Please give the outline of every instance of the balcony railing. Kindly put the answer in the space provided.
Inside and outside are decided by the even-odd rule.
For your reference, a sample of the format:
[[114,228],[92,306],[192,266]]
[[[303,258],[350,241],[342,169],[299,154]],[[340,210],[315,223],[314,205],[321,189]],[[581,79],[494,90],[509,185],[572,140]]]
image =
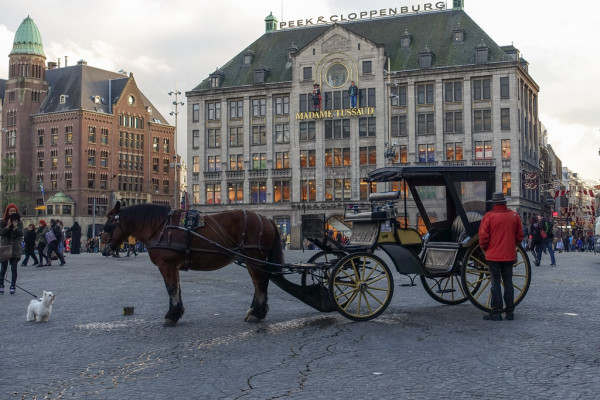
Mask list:
[[245,177],[245,171],[241,170],[242,171],[226,171],[226,178],[229,179],[244,179]]
[[471,161],[471,165],[476,166],[495,166],[495,159],[481,159],[479,160],[473,160]]
[[[221,171],[217,171],[215,172],[204,172],[204,179],[208,181],[217,180],[221,180],[222,178],[222,173]],[[194,174],[194,178],[196,175],[197,174]]]
[[444,167],[445,166],[464,166],[465,164],[465,160],[454,160],[452,161],[442,161]]

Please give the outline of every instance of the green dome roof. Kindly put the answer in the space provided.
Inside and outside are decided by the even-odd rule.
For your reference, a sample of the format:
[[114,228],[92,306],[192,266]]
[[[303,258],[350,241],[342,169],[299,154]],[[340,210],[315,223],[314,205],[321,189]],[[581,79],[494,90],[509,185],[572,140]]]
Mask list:
[[29,16],[23,20],[16,32],[12,50],[9,55],[18,54],[31,54],[44,56],[42,40],[40,32],[32,19]]
[[46,203],[74,203],[74,200],[69,196],[61,192],[56,193],[56,194],[46,201]]

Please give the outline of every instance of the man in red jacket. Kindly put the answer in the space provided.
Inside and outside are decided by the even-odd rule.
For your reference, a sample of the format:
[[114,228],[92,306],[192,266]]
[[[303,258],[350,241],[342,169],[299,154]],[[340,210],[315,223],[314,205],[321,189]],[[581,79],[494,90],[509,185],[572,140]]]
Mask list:
[[491,312],[483,317],[486,320],[502,321],[502,298],[501,277],[504,287],[504,301],[507,320],[514,320],[514,290],[512,280],[514,263],[516,259],[516,248],[523,239],[523,232],[521,220],[517,213],[507,208],[506,204],[507,200],[502,192],[496,192],[488,202],[493,202],[493,210],[485,214],[481,221],[479,231],[479,244],[484,251],[491,275]]

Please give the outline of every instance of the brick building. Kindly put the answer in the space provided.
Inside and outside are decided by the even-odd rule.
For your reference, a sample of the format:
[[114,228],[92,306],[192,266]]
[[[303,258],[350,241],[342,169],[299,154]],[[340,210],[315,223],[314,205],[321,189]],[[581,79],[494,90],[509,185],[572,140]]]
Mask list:
[[62,219],[67,227],[76,219],[84,227],[90,223],[95,214],[102,218],[107,209],[119,199],[127,204],[146,203],[173,204],[174,192],[174,129],[143,94],[132,74],[111,72],[89,66],[83,59],[70,67],[65,56],[63,67],[59,62],[46,62],[41,36],[33,20],[27,17],[18,28],[9,57],[9,80],[0,80],[0,99],[2,106],[2,203],[15,202],[23,213],[31,216],[46,215]]

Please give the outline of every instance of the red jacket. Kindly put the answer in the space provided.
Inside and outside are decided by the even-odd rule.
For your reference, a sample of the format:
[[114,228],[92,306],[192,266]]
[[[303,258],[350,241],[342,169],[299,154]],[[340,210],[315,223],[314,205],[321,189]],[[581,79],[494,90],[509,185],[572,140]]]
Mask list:
[[486,259],[489,261],[514,261],[516,258],[516,247],[523,239],[523,230],[521,220],[517,213],[507,208],[506,204],[495,204],[492,211],[485,214],[481,221],[479,232],[479,242],[481,247],[485,252]]

